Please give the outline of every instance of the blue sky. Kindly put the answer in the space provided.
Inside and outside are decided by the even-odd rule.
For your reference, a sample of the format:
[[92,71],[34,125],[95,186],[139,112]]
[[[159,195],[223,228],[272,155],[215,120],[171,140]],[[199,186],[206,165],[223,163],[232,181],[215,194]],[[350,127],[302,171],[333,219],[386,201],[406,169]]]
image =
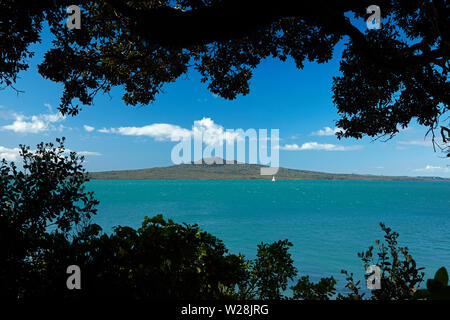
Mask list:
[[[44,32],[42,43],[32,47],[36,52],[29,70],[21,73],[15,87],[26,92],[19,93],[9,88],[0,91],[0,156],[12,160],[18,159],[16,149],[20,143],[33,146],[42,141],[53,141],[57,137],[66,136],[69,150],[80,152],[86,156],[86,168],[90,171],[133,169],[172,165],[171,150],[177,142],[170,139],[171,130],[191,130],[194,122],[209,117],[216,127],[227,129],[268,129],[275,128],[280,130],[280,167],[340,173],[367,173],[371,174],[450,177],[447,159],[434,152],[429,138],[423,140],[427,129],[414,123],[388,142],[374,141],[370,138],[338,140],[334,135],[327,135],[335,129],[334,123],[338,118],[336,109],[332,102],[332,77],[339,74],[339,61],[343,47],[343,42],[337,46],[333,60],[326,64],[305,63],[304,70],[297,70],[292,60],[284,62],[268,59],[258,66],[251,81],[249,94],[230,101],[212,95],[200,81],[200,75],[194,70],[174,83],[165,85],[164,91],[152,105],[134,107],[126,106],[121,99],[123,89],[115,87],[109,95],[98,94],[92,107],[86,107],[75,117],[62,117],[56,112],[62,90],[61,86],[43,78],[37,72],[37,65],[42,59],[43,54],[50,45],[51,38]],[[134,128],[135,135],[124,135],[118,128]],[[162,134],[155,133],[155,124],[166,124]],[[153,130],[150,135],[145,128]]]

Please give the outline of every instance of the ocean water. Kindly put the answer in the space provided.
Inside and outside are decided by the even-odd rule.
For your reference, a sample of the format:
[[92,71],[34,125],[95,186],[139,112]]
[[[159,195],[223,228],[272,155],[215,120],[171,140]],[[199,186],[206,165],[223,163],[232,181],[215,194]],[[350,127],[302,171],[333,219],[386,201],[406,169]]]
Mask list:
[[378,239],[383,239],[384,234],[379,226],[379,221],[384,223],[400,234],[399,245],[408,247],[418,266],[425,267],[426,278],[432,277],[438,268],[445,266],[450,270],[450,182],[376,181],[200,181],[158,180],[96,180],[88,182],[88,189],[95,192],[95,197],[100,201],[99,212],[93,221],[102,226],[105,232],[111,232],[114,226],[139,227],[144,217],[160,214],[179,223],[197,224],[204,230],[222,239],[231,253],[241,253],[250,258],[255,258],[257,243],[289,239],[294,245],[290,251],[300,276],[309,275],[315,281],[324,276],[334,276],[338,281],[338,288],[342,289],[346,282],[339,270],[344,269],[355,273],[357,279],[364,279],[364,271],[357,253],[364,251]]

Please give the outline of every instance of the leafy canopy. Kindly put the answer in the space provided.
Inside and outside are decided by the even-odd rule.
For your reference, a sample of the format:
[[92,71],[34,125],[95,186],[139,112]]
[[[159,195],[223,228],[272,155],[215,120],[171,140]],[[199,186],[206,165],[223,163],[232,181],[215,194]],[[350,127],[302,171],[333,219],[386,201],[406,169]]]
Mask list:
[[[410,0],[381,0],[376,3],[381,8],[382,26],[380,30],[360,30],[353,25],[348,17],[367,18],[366,8],[373,2],[363,0],[331,1],[203,0],[134,0],[126,1],[112,0],[78,1],[82,11],[81,30],[69,30],[65,24],[70,1],[43,0],[32,4],[23,0],[4,0],[0,5],[0,40],[1,45],[0,84],[13,85],[19,72],[28,68],[27,62],[31,55],[29,45],[40,41],[40,33],[44,22],[48,23],[56,39],[39,67],[39,74],[63,85],[60,109],[62,113],[76,115],[83,105],[91,105],[96,92],[107,92],[117,85],[124,89],[123,100],[128,105],[147,104],[155,100],[165,84],[176,80],[191,68],[198,70],[211,92],[229,100],[250,92],[249,84],[253,71],[263,59],[270,57],[282,60],[292,58],[300,70],[306,61],[322,63],[330,60],[337,42],[346,38],[345,48],[341,61],[341,75],[333,79],[333,100],[340,115],[337,125],[343,129],[339,137],[392,136],[415,119],[432,130],[438,128],[439,121],[449,109],[450,89],[448,80],[450,49],[450,2],[441,0],[428,1]],[[445,146],[450,133],[444,123],[441,133]]]

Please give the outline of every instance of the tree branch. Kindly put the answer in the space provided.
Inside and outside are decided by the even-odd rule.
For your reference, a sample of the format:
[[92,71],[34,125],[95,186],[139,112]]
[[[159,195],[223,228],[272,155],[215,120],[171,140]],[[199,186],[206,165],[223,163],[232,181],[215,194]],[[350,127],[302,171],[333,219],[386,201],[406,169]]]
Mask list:
[[296,17],[325,28],[331,33],[338,33],[349,36],[353,42],[365,56],[383,66],[396,70],[400,70],[406,67],[423,64],[428,64],[441,57],[450,58],[450,48],[440,48],[417,55],[413,55],[418,45],[414,45],[400,53],[398,57],[386,58],[378,47],[369,42],[364,34],[351,24],[349,19],[344,16],[345,12],[363,7],[360,1],[350,1],[330,2],[318,0],[306,1],[278,0],[274,7],[273,1],[263,0],[225,0],[210,6],[198,6],[194,9],[185,11],[167,6],[148,9],[136,9],[119,0],[108,0],[108,2],[115,11],[126,17],[132,33],[137,40],[144,40],[150,43],[171,46],[187,47],[206,44],[218,41],[240,39],[282,18]]
[[232,40],[241,38],[284,17],[296,16],[309,20],[327,15],[344,13],[343,8],[349,8],[354,1],[343,1],[338,4],[320,0],[308,1],[278,0],[274,6],[273,1],[263,0],[225,0],[211,6],[206,6],[196,9],[184,11],[167,6],[144,10],[138,10],[130,7],[120,0],[108,0],[109,4],[117,11],[126,16],[134,27],[134,34],[163,45],[174,45],[189,46],[206,44],[217,41]]

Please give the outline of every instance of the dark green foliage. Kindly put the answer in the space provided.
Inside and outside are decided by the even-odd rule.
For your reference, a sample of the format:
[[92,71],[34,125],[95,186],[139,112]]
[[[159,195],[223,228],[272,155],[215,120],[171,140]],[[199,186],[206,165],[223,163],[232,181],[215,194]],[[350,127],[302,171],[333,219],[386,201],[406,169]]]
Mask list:
[[[43,296],[51,295],[70,298],[117,297],[132,299],[262,299],[283,299],[282,290],[286,290],[287,280],[296,275],[288,251],[289,242],[281,241],[270,245],[262,244],[258,246],[258,258],[254,261],[245,260],[243,256],[229,254],[221,241],[195,226],[177,224],[170,220],[166,222],[160,215],[150,219],[146,218],[138,230],[126,227],[117,227],[111,235],[100,235],[97,228],[84,240],[77,238],[71,243],[57,235],[52,236],[51,243],[44,251],[45,267],[42,271],[49,284],[48,291],[41,290]],[[63,267],[73,263],[78,264],[83,272],[83,287],[81,291],[70,292],[64,288],[65,271]]]
[[[372,290],[372,299],[377,300],[407,300],[412,299],[415,291],[423,280],[424,274],[422,271],[425,268],[418,268],[415,261],[409,253],[408,247],[399,247],[397,240],[399,234],[393,231],[382,223],[380,225],[385,234],[383,243],[379,240],[375,241],[378,252],[374,257],[374,248],[372,245],[366,252],[358,253],[358,257],[362,259],[364,271],[371,265],[377,265],[381,270],[381,289]],[[361,296],[359,293],[359,282],[354,283],[353,279],[353,275],[343,271],[347,276],[348,284],[347,286],[355,297]]]
[[337,281],[332,277],[327,278],[323,278],[316,284],[309,281],[309,276],[302,276],[298,281],[296,285],[290,288],[293,290],[293,299],[312,300],[328,300],[334,296],[336,291],[335,286]]
[[[243,256],[229,255],[220,240],[201,230],[197,226],[179,225],[170,220],[166,221],[160,215],[150,219],[146,217],[140,229],[135,230],[128,227],[117,227],[111,235],[101,234],[98,227],[86,230],[71,243],[57,234],[47,239],[52,243],[45,248],[43,253],[45,265],[42,271],[50,279],[58,275],[61,279],[47,288],[50,290],[42,295],[49,295],[84,298],[101,297],[120,297],[132,299],[179,299],[183,298],[200,299],[216,299],[232,297],[233,289],[246,276]],[[82,290],[71,292],[65,288],[65,268],[71,264],[78,264],[83,272]]]
[[25,287],[32,287],[32,283],[40,278],[37,272],[42,261],[40,254],[42,243],[48,235],[49,228],[53,228],[66,238],[70,237],[73,226],[81,223],[95,214],[97,202],[91,193],[84,190],[84,184],[87,180],[85,171],[81,165],[84,159],[71,152],[68,156],[65,152],[63,139],[57,139],[58,145],[40,143],[35,151],[25,146],[20,146],[20,154],[23,160],[21,171],[13,162],[7,163],[4,159],[0,164],[0,278],[1,295],[21,296]]
[[288,281],[293,279],[297,273],[296,269],[293,265],[293,261],[288,250],[292,245],[288,240],[279,241],[269,245],[263,243],[258,246],[257,257],[252,270],[252,278],[256,280],[256,291],[258,299],[263,299],[278,300],[284,297],[282,291],[286,290]]
[[[39,7],[30,5],[29,1],[17,0],[11,1],[5,0],[0,3],[0,55],[1,59],[0,70],[0,85],[4,84],[8,86],[13,85],[16,80],[19,72],[28,68],[27,60],[33,56],[33,52],[29,50],[29,45],[40,41],[40,32],[42,28],[41,24],[45,17],[45,12]],[[42,1],[43,4],[49,1]]]
[[434,279],[427,279],[427,289],[417,290],[414,295],[415,299],[440,300],[450,300],[450,287],[448,284],[448,273],[445,267],[441,267],[436,273]]
[[347,282],[345,286],[349,292],[348,292],[347,296],[345,296],[341,294],[338,295],[337,299],[342,300],[362,300],[365,294],[364,293],[360,293],[360,280],[356,281],[355,282],[353,273],[349,273],[349,272],[345,270],[341,270],[341,273],[345,275],[346,276],[346,280]]
[[[438,129],[439,120],[444,119],[450,105],[450,89],[448,80],[450,49],[450,3],[446,1],[394,0],[381,0],[376,3],[381,8],[382,24],[381,30],[358,29],[351,23],[348,14],[360,19],[367,18],[366,8],[374,3],[365,0],[335,1],[247,0],[187,0],[167,1],[139,0],[125,1],[113,0],[77,1],[82,10],[82,29],[70,31],[63,23],[67,17],[66,8],[71,4],[67,1],[40,1],[36,4],[23,1],[4,0],[0,4],[0,41],[1,45],[0,84],[13,85],[19,71],[27,69],[27,59],[33,54],[29,50],[29,45],[40,41],[39,35],[44,21],[48,23],[56,39],[39,66],[39,73],[44,77],[64,85],[60,108],[61,112],[74,115],[81,109],[77,103],[92,105],[95,94],[100,91],[109,92],[115,85],[124,88],[123,100],[128,105],[147,104],[154,101],[164,86],[186,74],[191,67],[196,69],[211,92],[227,99],[233,99],[250,91],[249,82],[256,67],[265,59],[270,57],[284,61],[290,57],[301,70],[306,60],[324,64],[332,58],[334,48],[340,40],[347,39],[340,66],[341,74],[333,79],[333,99],[340,115],[337,125],[344,129],[338,137],[352,137],[394,135],[413,120],[432,129]],[[443,139],[442,149],[448,153],[448,141]]]
[[[42,249],[42,258],[44,262],[40,268],[42,283],[38,295],[72,298],[115,297],[133,299],[254,299],[283,299],[282,291],[286,289],[288,280],[293,278],[296,272],[287,250],[290,244],[286,241],[280,241],[269,245],[265,244],[258,245],[258,258],[254,261],[245,260],[243,256],[229,254],[221,241],[195,226],[177,224],[170,220],[166,222],[160,215],[150,219],[146,217],[141,227],[137,230],[127,227],[117,227],[111,235],[100,234],[98,226],[89,226],[70,241],[60,234],[52,234],[46,238],[46,247]],[[65,268],[71,264],[78,264],[83,272],[82,290],[71,292],[65,288]]]

